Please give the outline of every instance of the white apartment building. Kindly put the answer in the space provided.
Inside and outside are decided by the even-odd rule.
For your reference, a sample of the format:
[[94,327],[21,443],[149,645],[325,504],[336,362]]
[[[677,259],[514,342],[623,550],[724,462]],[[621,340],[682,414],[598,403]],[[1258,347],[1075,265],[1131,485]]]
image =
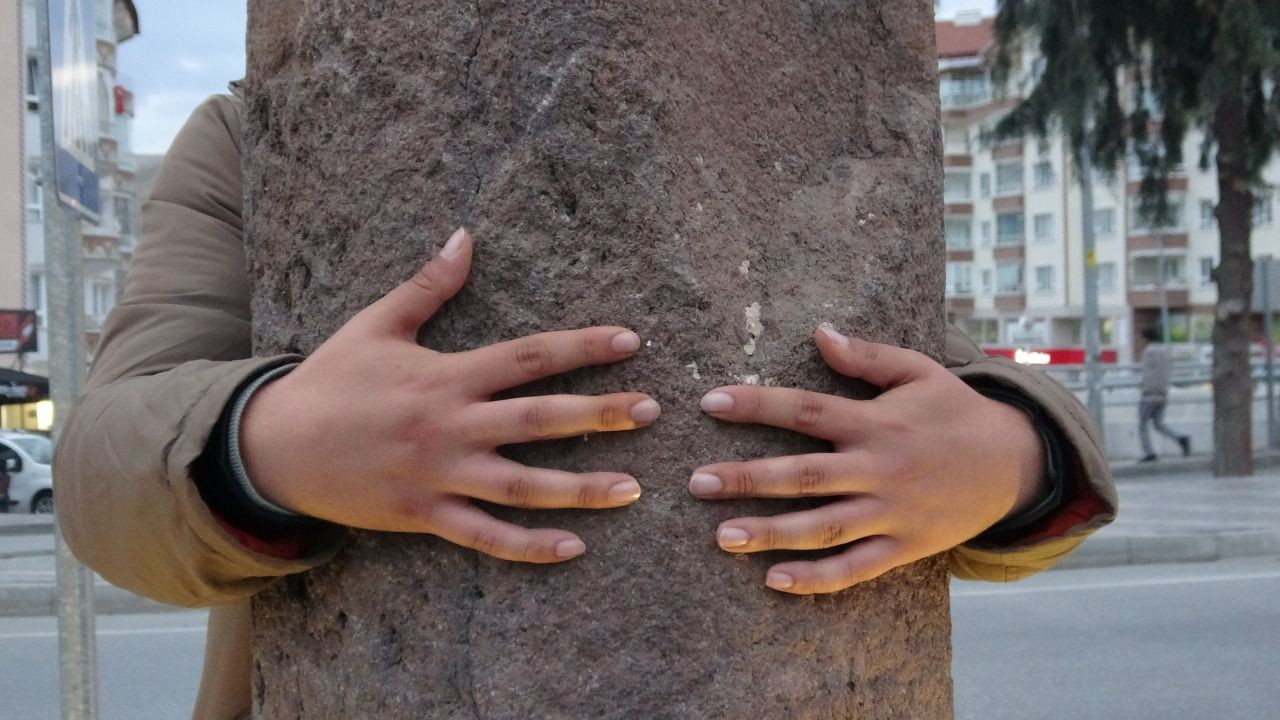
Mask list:
[[[947,277],[946,305],[949,317],[985,347],[1028,350],[1083,348],[1083,219],[1079,183],[1062,138],[993,143],[986,139],[997,121],[1019,100],[1020,80],[1000,93],[991,83],[990,70],[994,55],[993,19],[967,13],[936,24],[945,150]],[[1093,195],[1104,361],[1133,362],[1141,329],[1159,324],[1163,305],[1168,307],[1171,341],[1195,346],[1209,342],[1217,291],[1210,276],[1218,257],[1218,238],[1213,214],[1217,196],[1216,172],[1197,167],[1203,133],[1191,131],[1185,143],[1186,168],[1171,181],[1175,222],[1155,229],[1136,212],[1139,172],[1132,163],[1109,178],[1100,172],[1094,179]],[[1252,248],[1255,256],[1280,254],[1280,231],[1275,222],[1275,185],[1280,183],[1280,162],[1273,161],[1264,175],[1273,188],[1256,199]],[[1023,52],[1015,78],[1032,77],[1037,61],[1034,51]],[[1075,352],[1063,352],[1059,358],[1076,357]]]
[[[133,95],[117,82],[116,46],[138,33],[137,15],[132,0],[93,0],[97,64],[97,96],[98,134],[96,168],[100,180],[101,216],[99,224],[82,223],[86,341],[90,358],[106,314],[115,303],[136,240],[137,226],[133,184],[136,167],[130,143]],[[0,128],[0,143],[22,147],[21,203],[25,211],[18,227],[0,227],[0,255],[21,257],[24,307],[36,310],[39,320],[39,351],[19,358],[11,355],[0,356],[0,364],[47,377],[48,334],[46,325],[47,287],[44,257],[42,155],[37,78],[39,69],[36,27],[35,0],[18,0],[21,22],[0,24],[0,33],[11,34],[20,49],[17,68],[0,67],[0,72],[18,72],[15,95],[0,102],[18,102],[23,116],[20,123]],[[0,427],[46,428],[51,413],[31,405],[0,407]]]

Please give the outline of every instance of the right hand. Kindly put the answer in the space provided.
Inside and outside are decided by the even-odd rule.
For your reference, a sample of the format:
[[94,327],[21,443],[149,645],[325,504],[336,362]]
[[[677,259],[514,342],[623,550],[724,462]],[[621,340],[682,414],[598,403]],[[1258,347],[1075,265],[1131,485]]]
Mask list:
[[471,235],[459,228],[443,249],[412,278],[357,314],[290,373],[255,391],[242,417],[240,442],[246,469],[256,489],[268,500],[295,511],[347,526],[387,531],[428,533],[499,558],[536,563],[561,562],[585,552],[585,545],[574,533],[557,529],[529,529],[499,520],[473,505],[472,499],[526,508],[617,508],[637,500],[641,488],[630,475],[608,472],[574,473],[525,466],[497,455],[499,445],[642,427],[653,422],[661,412],[656,402],[643,393],[619,393],[595,397],[564,395],[489,400],[498,391],[580,367],[615,362],[631,356],[641,346],[638,335],[622,327],[599,327],[544,333],[459,353],[439,353],[415,344],[416,333],[467,280],[472,253]]

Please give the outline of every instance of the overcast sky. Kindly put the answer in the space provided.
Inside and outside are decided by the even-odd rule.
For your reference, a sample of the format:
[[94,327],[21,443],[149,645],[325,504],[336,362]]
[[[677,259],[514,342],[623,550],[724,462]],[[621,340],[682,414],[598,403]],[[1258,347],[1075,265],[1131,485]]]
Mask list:
[[[135,93],[134,149],[135,153],[163,153],[195,107],[208,96],[225,91],[228,82],[244,75],[244,54],[245,3],[241,0],[135,0],[142,34],[119,47],[120,82]],[[939,6],[939,17],[950,17],[960,10],[977,9],[989,14],[993,11],[995,0],[942,0]]]

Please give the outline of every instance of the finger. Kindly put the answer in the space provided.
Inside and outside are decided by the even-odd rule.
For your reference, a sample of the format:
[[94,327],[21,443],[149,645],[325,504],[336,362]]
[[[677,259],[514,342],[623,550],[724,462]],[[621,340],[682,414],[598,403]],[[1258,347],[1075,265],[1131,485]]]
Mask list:
[[845,453],[815,454],[770,458],[745,462],[721,463],[698,468],[689,479],[690,493],[705,499],[734,498],[741,497],[786,498],[837,495],[871,491],[873,486],[872,477],[864,469],[863,451],[854,450]]
[[585,544],[571,532],[554,529],[529,529],[499,520],[473,506],[463,502],[456,502],[437,509],[434,515],[436,522],[435,534],[452,543],[473,549],[494,557],[510,561],[534,563],[557,563],[581,555],[585,550]]
[[448,300],[463,286],[469,272],[472,253],[472,238],[464,228],[459,228],[449,239],[443,248],[411,278],[395,288],[369,307],[369,311],[387,328],[398,333],[412,336]]
[[766,585],[773,589],[794,594],[814,594],[835,592],[875,578],[902,563],[896,561],[898,546],[897,542],[888,536],[878,535],[858,542],[839,554],[816,561],[801,561],[778,564],[769,569],[766,578]]
[[508,460],[496,458],[491,462],[479,463],[474,470],[469,471],[466,481],[450,483],[448,490],[465,496],[511,507],[549,509],[554,508],[614,508],[634,502],[641,495],[641,488],[635,479],[626,474],[605,472],[577,473],[541,468],[533,468]]
[[865,499],[854,497],[813,509],[770,517],[750,517],[733,519],[722,523],[717,532],[717,542],[722,549],[731,552],[742,553],[781,549],[812,550],[838,546],[875,534],[883,529],[874,521],[874,504]]
[[454,355],[468,370],[464,382],[472,389],[486,396],[501,390],[581,367],[609,363],[630,357],[640,346],[640,338],[634,332],[622,327],[604,326],[565,331],[546,332]]
[[819,351],[829,366],[844,375],[861,379],[881,388],[886,389],[901,385],[923,376],[939,366],[936,362],[916,351],[842,335],[830,325],[824,323],[815,334]]
[[521,398],[474,404],[463,415],[466,436],[486,446],[493,446],[575,436],[595,432],[608,432],[628,430],[650,424],[660,415],[661,409],[656,401],[643,393],[619,393],[600,396],[557,395]]
[[719,419],[736,422],[764,424],[787,429],[835,442],[847,440],[856,428],[865,426],[864,412],[857,401],[798,389],[740,385],[717,388],[703,396],[700,402],[701,409]]

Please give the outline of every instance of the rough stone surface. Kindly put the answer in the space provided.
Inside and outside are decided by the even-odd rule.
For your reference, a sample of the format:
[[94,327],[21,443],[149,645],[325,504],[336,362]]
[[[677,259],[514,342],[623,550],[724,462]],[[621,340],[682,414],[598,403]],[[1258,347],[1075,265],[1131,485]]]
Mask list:
[[720,424],[697,411],[697,398],[712,387],[754,377],[761,383],[859,395],[863,388],[826,370],[810,338],[821,320],[866,337],[936,352],[943,338],[940,140],[931,6],[923,1],[525,2],[251,0],[245,149],[256,351],[312,350],[356,311],[408,276],[457,225],[466,223],[478,239],[472,280],[421,338],[437,350],[465,349],[538,331],[609,323],[634,327],[647,342],[635,359],[520,389],[522,393],[647,390],[663,404],[665,416],[650,430],[510,448],[520,461],[571,470],[612,469],[635,473],[647,492],[637,505],[617,511],[495,512],[527,524],[574,529],[587,541],[588,555],[559,567],[525,566],[490,559],[432,538],[356,533],[349,550],[323,568],[278,584],[255,602],[255,708],[267,718],[950,718],[949,623],[944,562],[929,560],[847,592],[815,599],[786,596],[763,588],[764,571],[786,553],[735,558],[714,547],[713,530],[724,518],[794,509],[791,502],[704,503],[686,493],[687,474],[700,463],[812,451],[822,443],[780,431]]

